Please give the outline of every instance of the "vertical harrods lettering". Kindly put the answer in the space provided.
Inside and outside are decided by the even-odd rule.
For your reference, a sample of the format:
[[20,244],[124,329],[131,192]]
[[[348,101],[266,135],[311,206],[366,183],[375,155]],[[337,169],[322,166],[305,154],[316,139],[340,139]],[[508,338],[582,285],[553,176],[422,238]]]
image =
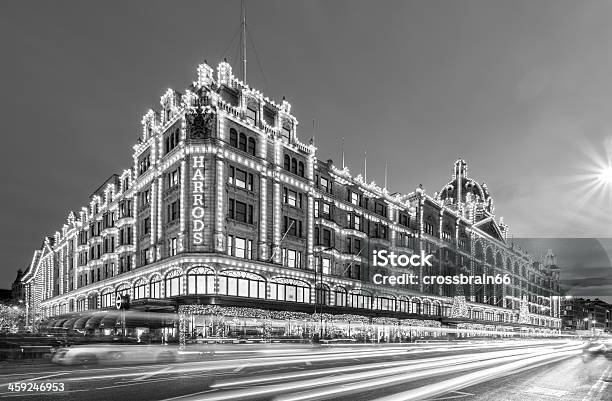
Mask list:
[[192,197],[192,210],[191,214],[193,225],[192,224],[193,242],[196,245],[203,245],[203,235],[204,223],[203,219],[204,215],[204,173],[205,169],[204,164],[204,156],[194,156],[192,159],[193,172],[192,179],[193,186]]

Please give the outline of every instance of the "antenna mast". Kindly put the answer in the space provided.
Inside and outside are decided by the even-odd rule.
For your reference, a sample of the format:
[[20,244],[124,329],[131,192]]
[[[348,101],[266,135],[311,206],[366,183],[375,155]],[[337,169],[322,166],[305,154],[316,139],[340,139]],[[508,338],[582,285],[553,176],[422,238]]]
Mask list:
[[246,84],[247,73],[246,72],[246,65],[247,61],[246,59],[247,55],[246,42],[246,11],[245,0],[241,0],[242,15],[242,19],[241,23],[242,29],[242,81]]

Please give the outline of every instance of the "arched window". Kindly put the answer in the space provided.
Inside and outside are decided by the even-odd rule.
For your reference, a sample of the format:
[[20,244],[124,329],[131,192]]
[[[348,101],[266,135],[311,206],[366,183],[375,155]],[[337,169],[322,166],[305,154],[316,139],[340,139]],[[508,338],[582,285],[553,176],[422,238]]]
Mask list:
[[101,307],[104,308],[109,308],[114,306],[114,304],[113,293],[111,289],[107,289],[102,291],[101,298]]
[[370,309],[372,305],[372,298],[370,295],[366,295],[361,293],[350,293],[349,296],[349,306],[355,308]]
[[78,311],[82,311],[86,310],[86,300],[84,296],[83,298],[77,299],[76,304],[76,310]]
[[284,169],[288,171],[290,170],[291,161],[291,157],[290,159],[289,155],[285,155],[284,158]]
[[330,294],[329,287],[325,286],[327,285],[322,285],[318,284],[316,288],[316,304],[323,305],[327,305],[329,304]]
[[150,282],[149,295],[150,298],[158,299],[161,298],[161,285],[162,281],[161,276],[157,275],[152,278]]
[[116,289],[115,293],[118,295],[124,296],[129,295],[130,291],[130,285],[127,283],[122,283],[124,284],[120,284]]
[[429,315],[430,313],[430,305],[431,305],[429,301],[428,300],[424,300],[422,304],[422,314]]
[[334,290],[334,305],[337,306],[342,306],[342,307],[346,306],[346,293],[347,293],[345,289],[341,287],[336,287]]
[[218,283],[219,287],[218,292],[221,295],[225,295],[265,299],[266,297],[266,281],[261,276],[251,273],[231,270],[227,270],[220,273],[218,277]]
[[300,177],[304,177],[304,166],[303,162],[300,161],[298,164],[298,174]]
[[98,305],[98,294],[96,293],[92,294],[91,293],[88,297],[88,305],[87,309],[91,310],[92,309],[97,309]]
[[440,305],[436,302],[435,302],[431,304],[431,307],[430,314],[433,315],[439,316],[440,314]]
[[233,128],[231,128],[230,131],[230,146],[237,148],[238,146],[238,135],[237,131]]
[[246,152],[247,150],[247,138],[245,134],[244,133],[240,133],[239,137],[239,141],[238,148],[241,150]]
[[181,294],[180,281],[181,272],[179,270],[175,270],[171,272],[166,276],[165,285],[165,292],[166,298],[176,296]]
[[421,304],[420,300],[415,298],[415,299],[412,300],[411,304],[412,308],[411,309],[411,313],[416,314],[420,314],[422,313],[421,308]]
[[376,309],[381,310],[395,311],[395,302],[396,302],[395,298],[389,297],[376,297],[376,306],[375,304]]
[[398,302],[398,311],[406,313],[408,313],[410,309],[409,300],[408,300],[405,298],[400,298]]
[[254,138],[250,137],[248,139],[248,153],[254,156],[256,155],[256,142]]
[[190,270],[187,275],[187,283],[188,287],[187,292],[189,294],[214,294],[214,275],[213,270],[202,267],[197,267]]
[[146,297],[146,283],[144,279],[139,279],[134,285],[133,294],[133,298],[134,300],[139,299],[141,299]]
[[291,172],[295,174],[297,174],[297,159],[293,158],[292,157],[291,164]]
[[297,280],[286,278],[279,278],[270,284],[270,299],[281,301],[305,303],[310,303],[310,287],[307,283]]

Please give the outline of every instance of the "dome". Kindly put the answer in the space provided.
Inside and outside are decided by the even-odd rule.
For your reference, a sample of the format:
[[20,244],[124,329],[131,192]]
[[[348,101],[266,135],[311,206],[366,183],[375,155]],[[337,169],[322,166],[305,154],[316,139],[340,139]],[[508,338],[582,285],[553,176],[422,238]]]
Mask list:
[[492,200],[487,190],[486,184],[480,184],[475,180],[468,176],[468,171],[467,164],[464,159],[459,159],[454,163],[452,180],[445,185],[440,191],[438,195],[438,199],[444,201],[449,205],[453,205],[464,204],[473,202],[477,204],[484,204],[486,210],[491,212]]

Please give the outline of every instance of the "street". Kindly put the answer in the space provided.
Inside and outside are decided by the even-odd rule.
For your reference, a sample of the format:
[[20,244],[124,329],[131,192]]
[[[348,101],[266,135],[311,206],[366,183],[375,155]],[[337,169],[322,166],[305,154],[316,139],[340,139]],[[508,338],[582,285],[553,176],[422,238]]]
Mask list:
[[[522,400],[612,400],[612,361],[605,356],[585,354],[583,342],[560,340],[505,341],[504,342],[361,345],[357,344],[326,346],[271,344],[234,344],[209,347],[205,359],[201,361],[168,364],[121,366],[60,366],[47,363],[36,365],[0,365],[0,397],[39,400],[171,400],[322,400]],[[9,391],[9,383],[64,383],[64,392],[45,393],[30,391]]]

